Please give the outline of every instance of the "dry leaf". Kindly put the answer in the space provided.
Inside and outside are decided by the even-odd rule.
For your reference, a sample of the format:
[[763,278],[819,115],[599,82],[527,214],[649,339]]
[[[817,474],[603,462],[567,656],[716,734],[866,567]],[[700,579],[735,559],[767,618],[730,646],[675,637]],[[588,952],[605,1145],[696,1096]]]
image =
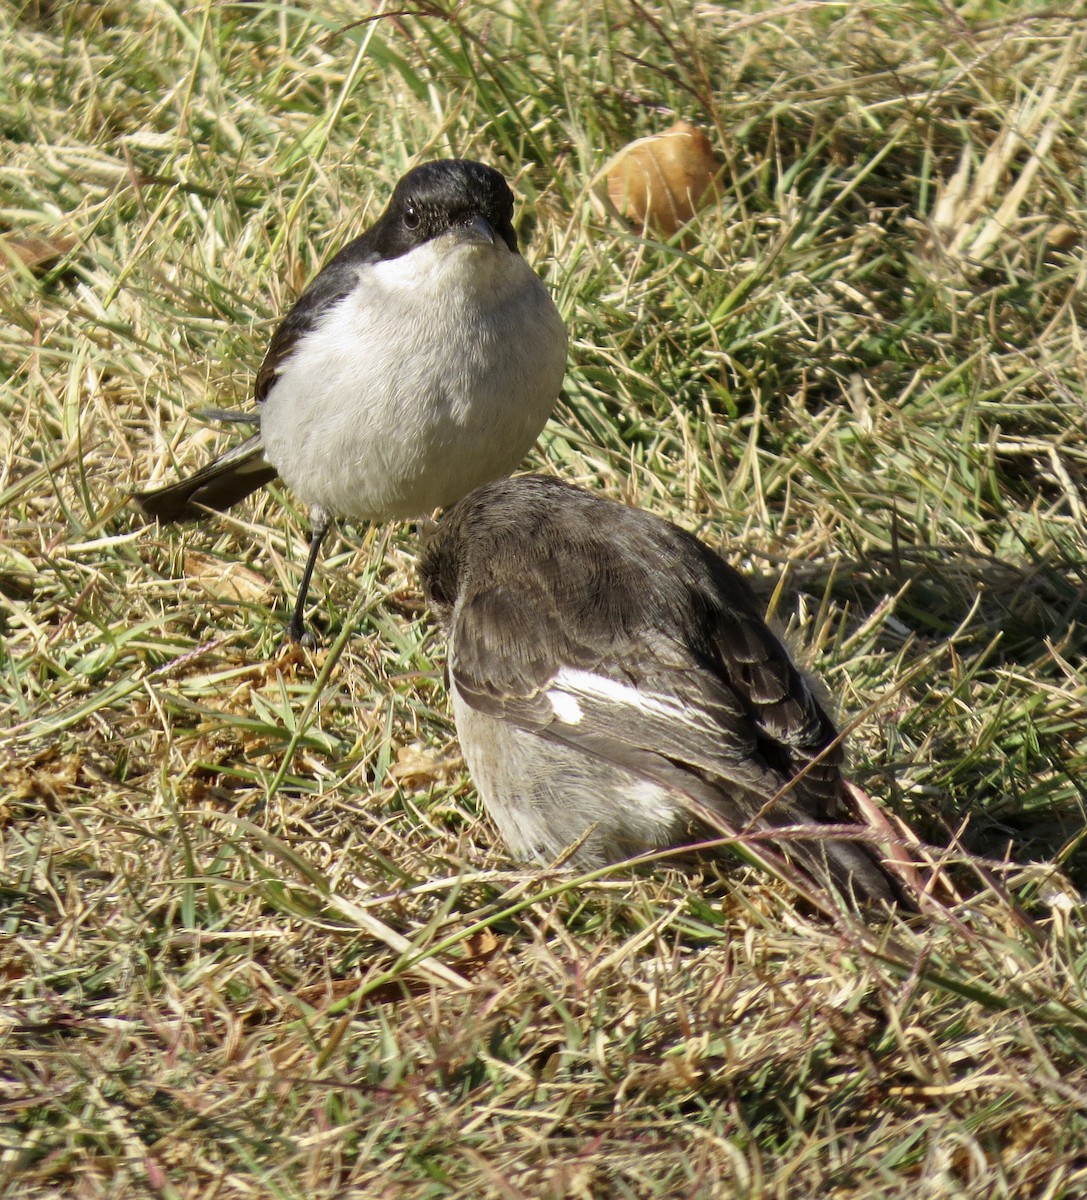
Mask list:
[[0,238],[0,259],[14,260],[33,271],[43,271],[67,254],[77,243],[77,239],[69,236],[41,237],[20,237],[8,235]]
[[411,789],[415,789],[448,782],[458,774],[463,764],[460,754],[455,752],[441,752],[416,744],[400,747],[395,763],[389,768],[389,776],[396,782]]
[[24,801],[32,799],[54,800],[72,793],[81,785],[83,757],[79,752],[61,754],[50,748],[27,760],[6,762],[0,769],[0,788],[7,795],[3,798],[9,801]]
[[264,600],[270,592],[268,581],[254,571],[237,562],[228,562],[195,552],[189,552],[184,555],[184,567],[186,575],[198,581],[212,599],[230,602],[255,603]]
[[1073,226],[1065,222],[1058,222],[1049,228],[1046,234],[1046,245],[1051,249],[1066,251],[1075,247],[1080,239],[1080,231]]
[[606,169],[608,196],[620,214],[645,231],[652,228],[667,237],[692,218],[694,214],[714,193],[717,168],[710,141],[703,131],[685,121],[679,121],[663,133],[636,140],[619,152]]
[[491,959],[498,950],[500,943],[498,938],[490,927],[485,927],[465,940],[465,956],[457,961],[457,967],[463,974],[465,968],[469,963],[482,965]]

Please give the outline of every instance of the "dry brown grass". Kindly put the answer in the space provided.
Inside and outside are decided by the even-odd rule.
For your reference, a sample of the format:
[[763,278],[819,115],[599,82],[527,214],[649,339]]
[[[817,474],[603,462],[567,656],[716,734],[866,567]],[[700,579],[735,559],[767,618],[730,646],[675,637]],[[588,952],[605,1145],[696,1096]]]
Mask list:
[[[0,77],[0,363],[0,825],[0,1190],[13,1197],[910,1197],[1079,1197],[1087,1193],[1087,957],[1083,913],[1087,692],[1083,668],[1087,231],[1083,7],[905,4],[436,6],[374,21],[356,5],[40,3],[2,5],[5,64]],[[567,874],[516,870],[495,845],[457,756],[441,678],[442,649],[418,597],[411,530],[347,531],[318,574],[323,649],[300,657],[279,653],[283,600],[300,570],[303,522],[279,491],[202,528],[146,529],[125,499],[132,486],[205,459],[220,436],[193,416],[205,404],[243,403],[271,324],[331,250],[370,221],[409,161],[453,152],[490,159],[515,179],[530,256],[555,290],[574,337],[566,400],[532,463],[674,518],[749,568],[851,719],[854,772],[867,789],[948,855],[966,900],[917,922],[825,918],[752,871]],[[724,166],[721,200],[669,245],[638,238],[599,215],[589,185],[611,152],[682,115],[710,129]]]

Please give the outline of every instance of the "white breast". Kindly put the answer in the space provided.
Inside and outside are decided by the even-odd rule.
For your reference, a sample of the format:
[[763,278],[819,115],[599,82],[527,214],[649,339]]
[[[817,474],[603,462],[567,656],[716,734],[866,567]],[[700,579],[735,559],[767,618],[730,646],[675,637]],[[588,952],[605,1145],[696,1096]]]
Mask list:
[[266,455],[299,498],[336,516],[383,520],[418,516],[453,502],[477,486],[516,470],[552,411],[565,369],[566,334],[548,291],[522,257],[501,244],[491,246],[440,237],[399,258],[360,268],[360,287],[326,315],[319,328],[300,340],[262,406],[262,434]]

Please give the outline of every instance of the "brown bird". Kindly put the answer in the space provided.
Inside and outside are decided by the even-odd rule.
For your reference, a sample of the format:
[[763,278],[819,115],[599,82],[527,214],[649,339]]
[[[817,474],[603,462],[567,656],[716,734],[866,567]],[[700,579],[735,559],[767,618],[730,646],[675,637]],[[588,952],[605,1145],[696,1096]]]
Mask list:
[[[858,818],[841,780],[842,749],[833,723],[783,645],[766,624],[748,582],[702,542],[667,521],[548,478],[526,475],[479,487],[444,514],[422,555],[423,588],[447,632],[450,689],[457,729],[467,764],[487,810],[515,856],[549,862],[580,840],[571,862],[587,869],[646,852],[720,835],[699,814],[710,813],[738,833],[801,825],[855,823]],[[867,843],[836,836],[781,840],[778,849],[813,878],[861,901],[899,901],[902,892]]]

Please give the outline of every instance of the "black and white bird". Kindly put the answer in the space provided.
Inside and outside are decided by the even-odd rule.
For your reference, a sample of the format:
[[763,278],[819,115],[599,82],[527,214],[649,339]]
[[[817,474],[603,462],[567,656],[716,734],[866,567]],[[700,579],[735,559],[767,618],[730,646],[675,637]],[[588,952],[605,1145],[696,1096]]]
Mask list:
[[202,517],[206,508],[222,510],[280,476],[309,508],[312,525],[309,555],[288,631],[292,639],[301,640],[306,593],[322,541],[332,518],[379,521],[420,517],[515,469],[540,434],[558,396],[565,368],[567,341],[564,325],[548,290],[520,254],[512,222],[514,197],[500,172],[468,160],[440,160],[415,167],[400,180],[377,223],[335,255],[310,284],[274,333],[255,380],[260,432],[183,481],[135,495],[146,514],[163,522]]
[[[447,633],[450,694],[461,748],[483,803],[515,857],[549,862],[580,841],[571,862],[588,869],[645,852],[720,836],[699,814],[710,813],[736,833],[857,821],[841,776],[842,750],[834,725],[780,640],[769,630],[748,582],[698,539],[661,519],[543,476],[524,476],[484,485],[445,513],[424,550],[421,567],[424,588]],[[864,841],[817,837],[783,840],[777,849],[813,878],[863,902],[896,901],[901,893],[876,854]]]

